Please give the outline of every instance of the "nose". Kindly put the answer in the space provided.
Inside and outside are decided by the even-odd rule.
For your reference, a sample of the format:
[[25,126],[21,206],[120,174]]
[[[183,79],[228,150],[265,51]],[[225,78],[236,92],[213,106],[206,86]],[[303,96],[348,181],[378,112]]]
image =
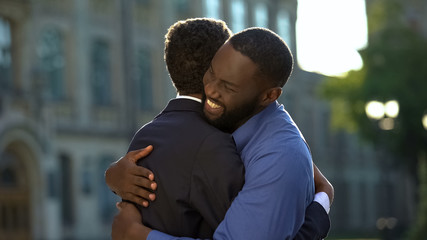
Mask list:
[[213,80],[209,81],[207,81],[204,86],[205,94],[208,98],[217,99],[220,97],[220,94],[219,94],[217,81]]

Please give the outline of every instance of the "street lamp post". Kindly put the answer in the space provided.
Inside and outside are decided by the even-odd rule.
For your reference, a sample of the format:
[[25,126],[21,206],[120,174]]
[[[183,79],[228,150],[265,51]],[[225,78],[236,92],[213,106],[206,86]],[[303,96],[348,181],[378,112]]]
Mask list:
[[[399,112],[399,103],[395,100],[391,100],[384,103],[379,101],[371,101],[366,104],[365,110],[367,117],[374,121],[380,130],[389,131],[395,128],[395,120],[398,116]],[[382,217],[377,220],[377,228],[382,231],[384,231],[384,239],[392,239],[393,237],[391,231],[396,225],[398,220],[391,216],[391,207],[389,202],[390,194],[390,182],[391,178],[389,177],[392,169],[388,162],[384,159],[385,157],[382,153],[379,160],[383,161],[381,165],[382,173],[382,180],[385,186],[384,197],[385,198],[380,201],[385,202],[386,206],[387,216]],[[379,150],[383,153],[383,149],[380,146]],[[379,133],[380,136],[384,134]]]
[[[399,113],[399,105],[396,100],[392,100],[385,103],[378,101],[370,101],[365,106],[366,116],[375,122],[376,128],[378,130],[391,130],[395,128],[395,120]],[[382,167],[382,181],[384,181],[386,190],[383,195],[386,198],[380,201],[385,202],[385,206],[387,209],[387,214],[390,214],[389,216],[381,217],[377,220],[377,228],[381,231],[383,231],[383,239],[394,239],[395,237],[391,231],[393,230],[398,222],[397,218],[391,216],[391,207],[389,200],[391,185],[390,173],[393,169],[388,163],[382,159],[379,160],[383,160],[381,167]],[[427,155],[425,150],[421,150],[418,155],[418,168],[419,172],[418,174],[420,179],[425,179],[421,182],[427,183],[427,178],[425,173],[427,170]],[[420,200],[421,204],[427,196],[424,190],[426,185],[419,184],[419,192],[425,194],[420,194]],[[426,109],[421,118],[421,122],[424,129],[427,130],[427,111]],[[418,218],[422,220],[425,215],[421,215],[427,209],[425,205],[420,204],[421,217]],[[424,230],[416,227],[416,231],[413,230],[417,236],[423,235]],[[377,135],[384,135],[380,131]]]

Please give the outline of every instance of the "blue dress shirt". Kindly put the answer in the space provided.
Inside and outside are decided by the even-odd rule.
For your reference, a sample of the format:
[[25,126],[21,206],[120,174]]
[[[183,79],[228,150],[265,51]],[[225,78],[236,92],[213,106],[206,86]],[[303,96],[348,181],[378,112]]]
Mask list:
[[[245,183],[242,189],[234,200],[225,217],[216,230],[213,239],[292,239],[298,231],[304,220],[305,209],[312,202],[314,194],[314,186],[312,160],[308,147],[301,133],[283,106],[276,101],[268,106],[262,111],[250,119],[233,133],[237,148],[245,167]],[[154,230],[149,234],[148,239],[155,240],[192,239],[175,237]]]

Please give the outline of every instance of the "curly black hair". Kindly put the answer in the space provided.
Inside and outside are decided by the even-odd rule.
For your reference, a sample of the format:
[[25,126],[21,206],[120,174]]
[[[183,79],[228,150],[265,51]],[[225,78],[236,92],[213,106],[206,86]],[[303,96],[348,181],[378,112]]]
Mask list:
[[248,57],[258,66],[258,76],[267,77],[267,79],[271,80],[274,86],[283,87],[291,75],[293,67],[293,56],[287,44],[277,34],[270,30],[265,28],[254,27],[243,30],[231,37],[229,41],[235,50]]
[[186,95],[203,93],[203,76],[208,69],[211,61],[217,51],[231,35],[231,31],[224,21],[208,18],[193,18],[182,21],[179,21],[172,25],[165,36],[165,42],[164,57],[169,74],[178,93]]

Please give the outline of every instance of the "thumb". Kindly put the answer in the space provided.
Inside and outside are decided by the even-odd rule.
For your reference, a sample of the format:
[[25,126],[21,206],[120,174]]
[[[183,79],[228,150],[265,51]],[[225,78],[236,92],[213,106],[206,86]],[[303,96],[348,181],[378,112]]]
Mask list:
[[129,203],[125,202],[121,201],[123,202],[116,202],[116,205],[117,209],[122,210],[127,207]]
[[135,154],[132,159],[132,160],[135,164],[138,160],[147,156],[152,152],[153,148],[153,146],[151,145],[147,146],[146,148],[142,149],[136,151]]

